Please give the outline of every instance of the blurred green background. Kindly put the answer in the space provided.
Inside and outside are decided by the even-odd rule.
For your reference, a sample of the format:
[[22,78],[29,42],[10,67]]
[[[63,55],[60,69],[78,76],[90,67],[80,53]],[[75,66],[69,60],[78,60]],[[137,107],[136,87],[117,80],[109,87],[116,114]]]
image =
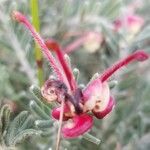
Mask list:
[[[80,71],[79,84],[86,84],[96,72],[100,73],[106,68],[111,65],[119,59],[124,57],[138,49],[143,49],[150,54],[150,1],[144,0],[114,0],[43,0],[39,1],[35,0],[0,0],[0,101],[1,107],[5,104],[9,105],[11,109],[11,123],[14,117],[22,111],[25,110],[29,111],[33,122],[29,128],[36,129],[35,133],[42,130],[33,126],[39,116],[33,113],[30,100],[34,98],[28,88],[32,85],[39,85],[48,78],[52,71],[47,61],[43,57],[43,67],[40,74],[36,64],[37,56],[34,42],[29,32],[11,19],[11,11],[18,10],[24,13],[30,21],[33,21],[33,17],[37,13],[33,7],[39,4],[38,12],[39,14],[39,22],[34,23],[39,27],[39,32],[44,39],[52,38],[58,41],[65,51],[73,43],[80,41],[80,39],[87,38],[68,54],[71,59],[72,68],[78,68]],[[92,135],[101,140],[101,144],[97,145],[83,138],[79,138],[74,140],[68,140],[62,139],[61,146],[62,150],[137,150],[150,150],[150,60],[142,63],[134,63],[123,69],[114,75],[111,80],[118,80],[118,85],[113,88],[111,92],[116,97],[116,106],[113,112],[103,120],[99,120],[95,119],[95,124],[91,132]],[[40,136],[34,134],[28,138],[22,138],[21,142],[13,144],[11,142],[1,143],[0,149],[41,150],[49,150],[54,149],[57,130],[52,124],[49,128],[41,129],[49,134]],[[133,23],[128,23],[128,16],[136,16],[138,21],[133,21]],[[119,29],[114,28],[118,20],[123,23]]]

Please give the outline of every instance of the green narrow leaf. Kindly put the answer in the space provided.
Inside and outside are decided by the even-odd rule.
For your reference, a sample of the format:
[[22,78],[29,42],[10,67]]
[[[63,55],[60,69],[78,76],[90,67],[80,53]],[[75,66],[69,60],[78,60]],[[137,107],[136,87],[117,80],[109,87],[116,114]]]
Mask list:
[[104,36],[105,34],[106,42],[109,49],[110,47],[110,50],[116,55],[118,54],[118,50],[117,52],[118,48],[118,41],[114,35],[112,31],[113,30],[111,30],[107,28],[106,28],[104,24],[101,24],[102,29]]
[[20,129],[20,130],[24,130],[30,128],[34,126],[34,121],[33,116],[29,115],[22,125]]
[[118,83],[118,81],[116,80],[112,80],[114,81],[110,81],[109,84],[110,89],[113,89]]
[[55,135],[54,134],[57,132],[53,129],[55,128],[48,128],[50,129],[47,128],[45,129],[43,129],[41,135],[43,137],[49,137],[53,135],[54,137]]
[[10,109],[8,105],[4,105],[1,109],[0,116],[0,130],[1,134],[4,134],[4,132],[7,128],[10,120]]
[[14,146],[22,141],[26,138],[30,136],[37,135],[39,135],[43,132],[33,129],[27,129],[25,130],[24,130],[18,133],[11,141],[11,146]]
[[2,140],[2,136],[3,130],[2,132],[3,125],[1,113],[2,115],[1,111],[2,113],[2,111],[1,109],[0,116],[0,144]]
[[40,88],[34,85],[33,84],[30,88],[30,92],[32,93],[35,98],[34,100],[41,108],[43,110],[48,114],[50,113],[50,108],[52,108],[52,105],[49,104],[48,107],[45,103],[45,100],[41,94],[41,92]]
[[53,122],[52,120],[36,120],[35,123],[36,127],[41,128],[50,128],[52,126]]
[[65,53],[64,57],[69,66],[71,67],[71,61],[70,57],[66,54]]
[[38,106],[36,102],[32,100],[30,103],[30,107],[33,112],[38,116],[43,119],[47,119],[46,120],[50,119],[50,116],[43,111],[45,110],[43,110]]
[[118,14],[120,10],[122,2],[122,0],[110,1],[112,0],[106,0],[101,3],[103,3],[102,6],[104,7],[101,7],[100,14],[103,15],[103,16],[109,18],[107,19],[112,19],[113,20]]
[[73,72],[76,82],[78,82],[79,76],[79,69],[75,68],[74,67]]
[[2,133],[2,122],[0,118],[0,141],[1,143]]
[[11,145],[12,141],[13,138],[21,131],[23,126],[24,126],[24,124],[26,121],[29,115],[30,114],[26,111],[21,112],[19,115],[18,114],[12,122],[11,122],[9,126],[6,134],[5,139],[7,145]]
[[34,85],[33,84],[30,88],[30,92],[32,93],[35,98],[36,103],[41,107],[42,107],[42,104],[41,99],[43,102],[43,98],[41,94],[40,88]]
[[92,135],[88,133],[85,133],[83,136],[83,138],[97,145],[99,145],[101,141],[102,140],[98,139]]
[[95,73],[90,80],[86,86],[86,87],[83,88],[85,88],[88,87],[92,81],[98,78],[99,77],[99,73]]

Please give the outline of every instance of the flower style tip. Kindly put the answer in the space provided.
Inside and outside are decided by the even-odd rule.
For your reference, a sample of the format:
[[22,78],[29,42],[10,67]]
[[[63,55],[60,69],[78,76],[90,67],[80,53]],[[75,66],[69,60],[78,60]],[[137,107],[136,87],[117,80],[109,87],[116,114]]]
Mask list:
[[135,56],[138,61],[144,61],[148,59],[149,58],[149,54],[148,54],[142,50],[139,50],[135,52]]
[[101,82],[104,82],[105,81],[118,70],[123,67],[127,65],[131,62],[135,60],[140,61],[144,61],[148,59],[149,57],[149,53],[148,55],[145,51],[144,53],[144,50],[137,50],[137,51],[133,53],[125,58],[119,61],[109,68],[102,74],[100,78]]
[[13,11],[12,14],[12,18],[20,23],[22,23],[31,33],[35,41],[39,46],[49,62],[50,62],[51,65],[57,75],[57,76],[59,79],[67,84],[66,82],[66,78],[64,77],[64,73],[63,75],[61,68],[60,70],[60,67],[53,56],[50,52],[45,44],[43,39],[41,37],[37,32],[36,30],[28,20],[22,13],[17,11]]
[[73,117],[72,122],[70,122],[68,121],[66,125],[62,128],[62,133],[64,138],[74,138],[79,136],[83,134],[89,130],[90,130],[93,124],[93,117],[87,114],[80,114],[82,115],[77,115]]
[[25,16],[19,12],[17,11],[13,11],[12,14],[12,18],[17,21],[20,22],[24,22],[25,20]]
[[102,119],[111,112],[115,105],[115,101],[113,97],[110,97],[108,105],[103,111],[96,111],[94,110],[92,111],[96,118],[101,119]]

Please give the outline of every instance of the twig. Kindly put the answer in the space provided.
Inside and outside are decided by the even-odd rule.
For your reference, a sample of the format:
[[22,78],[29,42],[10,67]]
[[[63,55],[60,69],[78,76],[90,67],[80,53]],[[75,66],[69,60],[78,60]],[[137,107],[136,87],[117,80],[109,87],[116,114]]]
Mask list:
[[56,146],[56,150],[59,150],[60,143],[61,133],[62,124],[63,120],[64,106],[64,99],[62,99],[61,106],[60,116],[59,121],[59,125],[57,137]]
[[[40,49],[36,43],[35,44],[35,49],[34,47],[35,53],[35,58],[37,66],[37,74],[40,87],[43,83],[43,66],[42,53]],[[39,7],[38,0],[30,0],[31,9],[32,21],[33,25],[38,32],[40,31],[39,15]]]

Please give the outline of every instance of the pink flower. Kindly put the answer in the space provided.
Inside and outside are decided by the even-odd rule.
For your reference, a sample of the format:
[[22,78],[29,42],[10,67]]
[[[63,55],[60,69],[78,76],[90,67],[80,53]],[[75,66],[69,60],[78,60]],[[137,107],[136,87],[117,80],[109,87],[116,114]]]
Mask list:
[[[79,47],[84,46],[84,47],[88,52],[92,53],[99,49],[104,39],[101,33],[96,32],[92,31],[88,31],[90,32],[79,33],[76,35],[74,32],[75,36],[78,36],[74,41],[70,43],[66,46],[64,47],[66,48],[60,48],[60,46],[57,42],[52,39],[50,39],[46,40],[45,44],[53,51],[57,52],[58,49],[62,49],[60,50],[65,52],[64,53],[68,54],[74,51],[79,48]],[[64,38],[69,37],[74,35],[68,35]]]
[[144,19],[141,17],[137,15],[133,14],[128,14],[130,15],[125,15],[125,16],[116,20],[115,19],[114,26],[115,30],[117,31],[123,28],[127,28],[125,29],[131,32],[134,32],[139,30],[142,26],[144,23]]
[[[65,100],[65,103],[63,117],[64,125],[62,129],[62,135],[66,138],[74,138],[79,136],[83,134],[91,129],[93,125],[93,117],[97,117],[99,119],[103,118],[111,112],[115,104],[115,100],[110,93],[110,89],[108,85],[108,80],[111,76],[113,74],[118,70],[124,66],[135,60],[140,61],[145,61],[150,56],[142,50],[139,50],[119,61],[111,67],[109,68],[101,75],[96,79],[90,82],[85,89],[80,89],[77,84],[74,77],[71,69],[68,65],[66,61],[59,45],[56,41],[50,39],[49,41],[44,42],[42,39],[29,22],[20,12],[15,11],[13,14],[13,18],[19,22],[25,25],[30,31],[32,35],[37,43],[41,48],[45,56],[46,56],[50,63],[57,76],[57,79],[51,79],[47,80],[41,89],[42,94],[47,100],[49,102],[56,101],[54,102],[60,103]],[[60,117],[60,107],[52,109],[52,117],[58,120]],[[49,50],[49,49],[53,49],[57,57],[57,61],[53,56]]]
[[94,52],[99,49],[104,39],[102,34],[98,32],[93,31],[89,31],[89,32],[80,33],[79,35],[79,32],[77,36],[80,36],[77,39],[70,44],[68,45],[64,48],[64,52],[68,54],[68,53],[72,52],[76,49],[83,45],[87,52],[93,53]]

